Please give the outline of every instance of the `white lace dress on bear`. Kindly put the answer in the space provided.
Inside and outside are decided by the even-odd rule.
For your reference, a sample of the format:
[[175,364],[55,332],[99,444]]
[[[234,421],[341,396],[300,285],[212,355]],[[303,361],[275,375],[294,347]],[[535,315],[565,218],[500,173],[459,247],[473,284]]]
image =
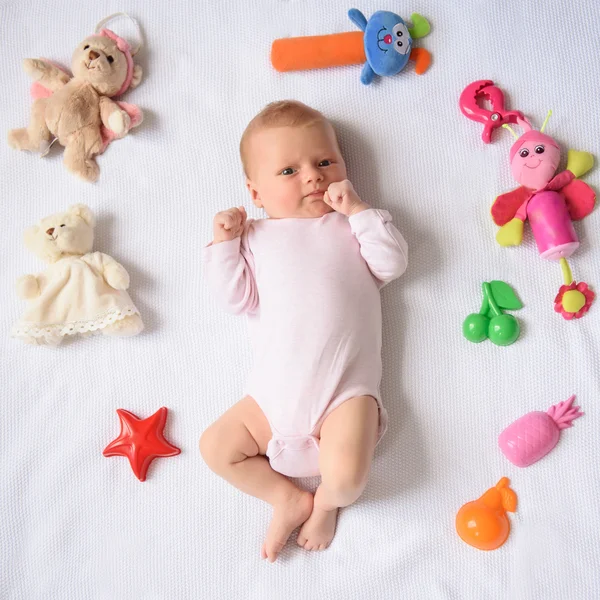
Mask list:
[[130,315],[139,314],[127,291],[115,289],[108,284],[103,276],[105,260],[112,260],[101,252],[94,252],[79,256],[67,256],[50,265],[45,272],[37,275],[40,288],[40,295],[27,301],[27,306],[22,317],[15,325],[12,332],[14,336],[22,338],[62,337],[69,334],[92,332],[103,328]]

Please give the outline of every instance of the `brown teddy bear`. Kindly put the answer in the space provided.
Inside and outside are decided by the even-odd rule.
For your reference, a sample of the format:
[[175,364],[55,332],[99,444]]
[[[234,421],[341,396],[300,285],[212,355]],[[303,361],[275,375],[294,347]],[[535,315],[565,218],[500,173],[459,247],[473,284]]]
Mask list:
[[142,114],[139,108],[133,105],[112,101],[112,97],[120,95],[130,88],[134,88],[141,82],[142,70],[140,66],[133,63],[133,52],[127,42],[108,29],[103,29],[98,33],[86,38],[74,52],[71,65],[73,77],[54,64],[42,59],[25,59],[23,68],[36,82],[32,88],[32,95],[37,98],[32,105],[30,122],[27,128],[11,130],[8,135],[9,145],[16,149],[46,153],[54,137],[64,148],[64,163],[68,169],[85,180],[92,182],[98,178],[99,169],[94,157],[104,151],[108,143],[113,139],[122,137],[142,120]]
[[82,203],[71,207],[65,212],[52,215],[43,219],[36,225],[25,231],[25,245],[49,265],[45,271],[36,275],[24,275],[17,280],[17,293],[22,299],[27,300],[27,306],[20,320],[13,328],[12,335],[32,345],[57,345],[68,335],[98,332],[111,336],[132,336],[141,332],[144,326],[138,311],[127,292],[129,285],[129,276],[125,268],[111,257],[100,252],[92,252],[94,233],[95,219],[91,209]]

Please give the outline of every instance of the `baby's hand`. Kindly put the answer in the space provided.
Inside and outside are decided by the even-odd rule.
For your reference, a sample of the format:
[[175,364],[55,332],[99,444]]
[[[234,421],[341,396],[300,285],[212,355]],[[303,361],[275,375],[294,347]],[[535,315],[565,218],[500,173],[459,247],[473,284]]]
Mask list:
[[324,193],[323,201],[330,206],[336,211],[349,217],[357,213],[370,208],[370,206],[362,201],[354,189],[351,182],[347,179],[340,182],[336,182],[329,185],[328,190]]
[[228,210],[217,213],[214,218],[213,225],[213,244],[232,240],[242,235],[247,218],[246,209],[242,206],[238,208],[232,208]]

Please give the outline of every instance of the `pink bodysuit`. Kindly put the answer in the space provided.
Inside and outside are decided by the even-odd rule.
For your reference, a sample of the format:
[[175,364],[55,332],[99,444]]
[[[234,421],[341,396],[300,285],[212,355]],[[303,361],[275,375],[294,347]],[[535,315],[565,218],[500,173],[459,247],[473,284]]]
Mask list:
[[210,286],[229,312],[247,314],[254,355],[254,363],[245,392],[255,399],[269,421],[273,436],[268,445],[267,455],[274,470],[293,477],[318,475],[319,432],[324,419],[344,401],[357,396],[370,395],[376,399],[380,410],[379,439],[387,427],[387,414],[380,401],[382,324],[379,288],[403,274],[407,264],[407,244],[392,222],[390,214],[385,210],[368,209],[348,218],[335,211],[318,218],[261,219],[248,222],[242,238],[207,246],[204,251],[205,272]]

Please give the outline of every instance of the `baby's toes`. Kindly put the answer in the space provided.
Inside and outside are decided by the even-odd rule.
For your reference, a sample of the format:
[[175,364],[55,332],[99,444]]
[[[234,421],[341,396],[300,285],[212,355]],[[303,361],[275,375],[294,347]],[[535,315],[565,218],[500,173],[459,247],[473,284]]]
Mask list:
[[270,542],[267,540],[264,547],[265,558],[270,562],[274,562],[277,558],[282,550],[286,542],[282,542],[274,541]]

